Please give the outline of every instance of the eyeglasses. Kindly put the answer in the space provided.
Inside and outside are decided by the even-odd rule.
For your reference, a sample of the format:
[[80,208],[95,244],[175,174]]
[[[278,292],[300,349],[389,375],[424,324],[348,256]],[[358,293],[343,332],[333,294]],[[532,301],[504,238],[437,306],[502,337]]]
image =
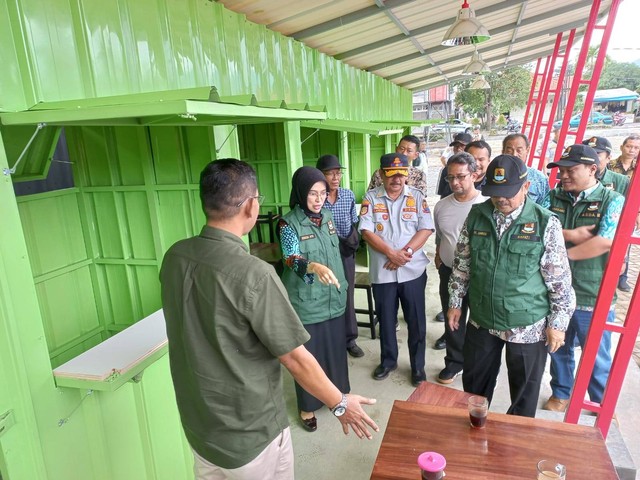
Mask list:
[[324,172],[324,175],[327,177],[339,178],[343,176],[343,172],[342,171],[339,171],[335,172]]
[[313,191],[309,191],[308,196],[308,197],[312,197],[318,199],[326,198],[327,197],[327,193],[326,190],[321,192]]
[[470,175],[470,173],[462,175],[460,175],[452,176],[454,175],[448,175],[445,177],[446,181],[450,183],[457,179],[458,182],[462,182],[464,179]]
[[236,205],[236,207],[241,207],[247,200],[252,199],[257,199],[259,205],[262,205],[264,201],[265,197],[264,195],[255,195],[257,196],[252,196],[245,199]]

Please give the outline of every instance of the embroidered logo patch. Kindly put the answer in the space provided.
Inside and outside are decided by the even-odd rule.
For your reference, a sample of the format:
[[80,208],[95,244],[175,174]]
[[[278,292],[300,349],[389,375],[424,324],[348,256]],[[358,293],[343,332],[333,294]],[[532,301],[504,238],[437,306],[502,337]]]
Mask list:
[[524,225],[521,231],[523,232],[521,233],[530,234],[535,233],[536,229],[536,224],[534,223],[528,223]]
[[415,207],[415,199],[412,197],[408,197],[405,203],[407,207]]
[[426,199],[423,199],[422,203],[422,207],[423,213],[430,213],[430,210]]
[[378,223],[377,225],[376,223],[376,229],[378,232],[382,232],[384,230],[384,226],[382,224]]
[[408,213],[404,213],[402,216],[403,219],[408,220],[414,218],[414,216],[412,214]]
[[593,212],[593,211],[597,211],[599,210],[600,202],[592,202],[587,208],[587,210]]
[[387,219],[388,221],[389,215],[387,214],[383,214],[382,217],[382,219],[386,221]]
[[494,183],[496,183],[500,184],[506,182],[505,173],[505,169],[503,168],[496,168],[494,172]]

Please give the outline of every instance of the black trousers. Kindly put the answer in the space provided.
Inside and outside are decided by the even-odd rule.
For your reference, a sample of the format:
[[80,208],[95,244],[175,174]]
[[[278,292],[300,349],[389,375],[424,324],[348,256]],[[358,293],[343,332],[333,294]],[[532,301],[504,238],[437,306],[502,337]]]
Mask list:
[[348,283],[345,316],[346,340],[346,346],[350,347],[354,345],[358,336],[358,331],[357,320],[355,312],[354,295],[355,271],[355,254],[346,257],[341,255],[342,262],[346,278]]
[[421,276],[416,279],[402,283],[394,283],[372,284],[372,288],[380,327],[381,363],[385,368],[392,368],[397,365],[398,347],[396,333],[396,323],[399,303],[402,307],[403,313],[408,326],[408,345],[412,372],[418,373],[423,371],[425,363],[426,327],[425,298],[425,291],[427,279],[427,275],[425,271]]
[[503,348],[506,343],[506,362],[508,373],[511,405],[506,413],[510,414],[531,417],[535,417],[538,401],[541,381],[545,366],[547,355],[547,349],[542,341],[530,344],[521,344],[504,341],[483,328],[477,328],[469,322],[467,326],[464,347],[464,369],[462,377],[464,392],[485,396],[491,402],[501,364],[501,357]]
[[440,279],[439,288],[439,294],[441,302],[442,311],[445,315],[445,320],[444,324],[446,345],[445,366],[451,373],[457,373],[463,369],[463,362],[464,360],[463,351],[469,302],[467,294],[463,299],[461,311],[462,311],[458,330],[452,331],[446,318],[449,302],[449,298],[448,284],[453,270],[442,263],[438,271]]

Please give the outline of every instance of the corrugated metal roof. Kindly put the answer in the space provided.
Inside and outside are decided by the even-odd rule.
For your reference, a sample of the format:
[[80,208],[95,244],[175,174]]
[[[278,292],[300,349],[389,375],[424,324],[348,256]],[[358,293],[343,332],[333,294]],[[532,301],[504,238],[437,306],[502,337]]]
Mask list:
[[[441,46],[441,41],[446,30],[454,23],[463,0],[298,0],[294,2],[290,0],[217,0],[228,8],[244,15],[251,21],[297,39],[305,44],[355,67],[369,71],[404,87],[415,90],[432,87],[459,79],[474,50],[474,46]],[[508,66],[524,64],[552,53],[557,33],[577,28],[577,39],[582,37],[590,13],[592,1],[586,0],[467,0],[477,17],[491,33],[491,39],[476,45],[484,60],[494,71]],[[600,8],[600,18],[607,14],[612,0],[604,0]]]

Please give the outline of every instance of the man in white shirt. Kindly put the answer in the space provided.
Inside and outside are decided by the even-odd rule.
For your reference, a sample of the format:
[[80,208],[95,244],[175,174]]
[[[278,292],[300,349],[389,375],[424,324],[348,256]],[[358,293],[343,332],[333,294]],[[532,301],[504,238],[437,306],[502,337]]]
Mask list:
[[[434,209],[434,221],[436,229],[436,249],[435,264],[438,269],[440,280],[439,294],[443,311],[448,309],[449,302],[448,283],[451,275],[456,246],[461,229],[473,204],[485,201],[487,197],[482,196],[481,192],[475,188],[475,182],[477,178],[477,165],[475,157],[465,151],[454,155],[447,160],[447,173],[445,177],[453,193],[437,203]],[[445,367],[438,375],[437,382],[444,384],[450,384],[462,372],[463,364],[463,348],[465,333],[465,326],[468,308],[468,294],[463,299],[460,327],[454,332],[445,321],[445,338],[446,344]]]

